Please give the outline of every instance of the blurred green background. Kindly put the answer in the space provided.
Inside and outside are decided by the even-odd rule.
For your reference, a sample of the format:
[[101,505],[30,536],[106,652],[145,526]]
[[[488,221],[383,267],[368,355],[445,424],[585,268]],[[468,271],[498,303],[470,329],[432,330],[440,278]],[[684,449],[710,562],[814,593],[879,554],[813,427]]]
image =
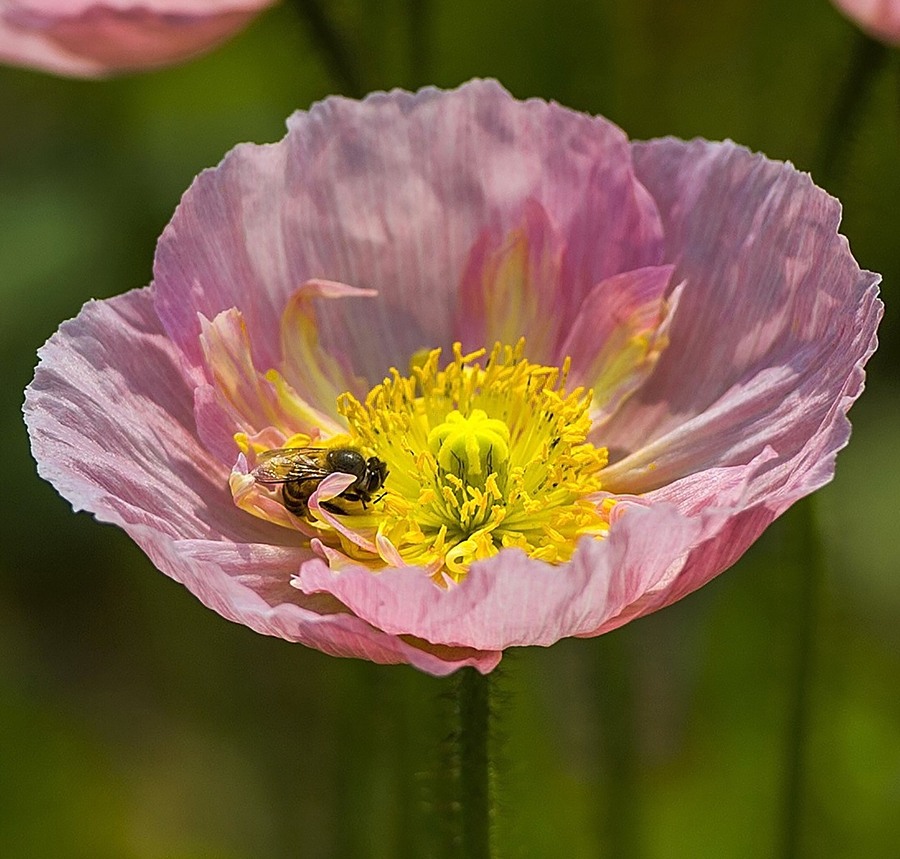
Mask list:
[[[637,139],[666,135],[730,138],[810,171],[844,202],[844,230],[862,267],[883,272],[887,313],[865,396],[853,410],[854,439],[838,463],[837,479],[817,500],[829,566],[822,588],[811,590],[794,512],[773,527],[735,568],[680,604],[604,637],[508,653],[498,676],[497,849],[502,857],[895,857],[900,855],[900,594],[897,541],[900,500],[900,412],[897,323],[891,308],[900,278],[900,59],[890,54],[856,115],[839,168],[824,180],[815,173],[829,112],[848,73],[858,36],[827,0],[535,0],[490,4],[468,0],[344,0],[326,5],[364,89],[457,84],[473,76],[497,76],[517,97],[540,96],[611,118]],[[350,85],[338,77],[297,3],[278,6],[217,52],[180,68],[96,84],[0,67],[0,263],[4,490],[0,496],[4,534],[0,583],[0,857],[123,857],[127,859],[452,856],[441,821],[448,801],[441,774],[450,684],[411,670],[334,659],[226,622],[156,570],[122,532],[76,514],[35,473],[19,411],[40,344],[87,299],[107,297],[149,282],[155,241],[194,175],[241,141],[276,141],[290,112]],[[801,660],[810,615],[814,633],[808,660]],[[807,715],[798,734],[798,695]]]

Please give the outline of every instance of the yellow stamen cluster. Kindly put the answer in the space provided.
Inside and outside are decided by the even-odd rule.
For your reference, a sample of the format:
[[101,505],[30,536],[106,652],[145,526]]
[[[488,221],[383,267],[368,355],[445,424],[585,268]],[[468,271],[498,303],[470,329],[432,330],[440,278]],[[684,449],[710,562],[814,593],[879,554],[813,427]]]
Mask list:
[[601,489],[600,474],[607,461],[607,451],[585,441],[591,427],[589,391],[565,391],[568,362],[561,369],[534,364],[524,358],[524,340],[513,347],[496,345],[488,355],[484,349],[464,355],[459,344],[453,346],[453,361],[440,370],[441,349],[432,350],[406,377],[395,370],[361,402],[348,393],[339,397],[338,406],[359,446],[385,461],[390,473],[381,499],[363,515],[343,517],[342,526],[375,529],[365,541],[379,553],[366,558],[360,542],[340,533],[341,548],[354,559],[378,566],[399,561],[426,567],[437,577],[445,573],[460,581],[471,563],[492,556],[505,547],[518,547],[533,557],[555,564],[569,559],[581,535],[602,536],[608,529],[608,505],[591,498]]

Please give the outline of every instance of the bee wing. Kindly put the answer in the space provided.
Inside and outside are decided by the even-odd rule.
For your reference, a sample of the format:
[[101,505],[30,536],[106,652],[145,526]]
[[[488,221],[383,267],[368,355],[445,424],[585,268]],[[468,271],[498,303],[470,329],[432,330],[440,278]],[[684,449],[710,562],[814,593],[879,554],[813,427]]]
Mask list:
[[284,448],[266,451],[259,455],[257,464],[250,474],[259,482],[275,484],[289,481],[320,480],[328,476],[330,472],[324,466],[325,450],[317,448]]

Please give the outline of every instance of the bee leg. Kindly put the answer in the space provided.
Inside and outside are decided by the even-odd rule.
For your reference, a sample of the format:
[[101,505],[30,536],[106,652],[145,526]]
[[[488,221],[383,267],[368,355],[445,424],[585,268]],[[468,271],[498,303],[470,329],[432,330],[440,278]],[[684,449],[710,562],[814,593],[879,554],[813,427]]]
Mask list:
[[353,503],[358,503],[362,505],[363,509],[367,509],[367,502],[371,500],[370,494],[361,490],[360,491],[344,492],[339,497]]
[[324,501],[320,502],[320,506],[329,512],[335,515],[348,515],[346,510],[345,510],[332,501]]

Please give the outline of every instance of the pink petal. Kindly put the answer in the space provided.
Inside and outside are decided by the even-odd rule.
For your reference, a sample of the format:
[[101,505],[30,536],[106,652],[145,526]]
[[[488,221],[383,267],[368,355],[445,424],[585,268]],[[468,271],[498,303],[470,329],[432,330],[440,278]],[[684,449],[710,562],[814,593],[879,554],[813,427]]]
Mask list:
[[343,426],[335,422],[330,415],[337,392],[332,393],[327,405],[332,408],[322,411],[304,400],[282,379],[272,380],[259,371],[252,361],[252,349],[242,315],[235,309],[221,312],[213,321],[200,318],[201,330],[200,340],[204,358],[204,367],[209,383],[201,382],[195,389],[195,411],[200,436],[211,451],[221,452],[221,460],[227,462],[233,460],[237,450],[233,437],[237,431],[252,435],[272,427],[285,439],[300,431],[316,437],[321,429],[331,434],[343,431]]
[[652,506],[660,503],[673,506],[683,515],[702,526],[690,551],[670,567],[666,575],[629,604],[618,614],[610,618],[585,637],[602,633],[663,607],[695,590],[732,565],[772,521],[801,495],[777,496],[776,506],[769,508],[758,500],[759,478],[778,458],[778,452],[767,446],[745,465],[707,469],[637,498],[635,502]]
[[[282,361],[281,367],[286,379],[301,397],[324,411],[331,420],[341,422],[336,409],[336,400],[341,393],[348,391],[363,399],[370,386],[354,377],[343,352],[330,355],[322,349],[319,341],[317,308],[324,306],[329,300],[350,299],[374,299],[378,294],[371,290],[362,290],[337,282],[322,280],[312,280],[300,286],[287,302],[280,325]],[[373,302],[365,302],[372,308]]]
[[882,309],[876,293],[877,275],[860,271],[838,229],[840,205],[792,167],[755,156],[734,144],[684,143],[669,139],[634,145],[638,174],[660,205],[676,282],[686,282],[670,331],[670,343],[650,378],[616,415],[604,432],[605,442],[621,458],[607,470],[607,488],[616,492],[642,492],[711,466],[747,463],[766,443],[778,451],[782,468],[797,469],[801,461],[812,464],[804,476],[809,491],[831,478],[835,452],[845,444],[850,429],[844,414],[862,389],[863,365],[875,347],[875,332]]
[[607,275],[661,261],[659,220],[651,199],[634,178],[626,136],[612,124],[539,101],[517,102],[494,81],[475,81],[446,94],[433,89],[373,94],[360,103],[334,97],[290,118],[287,138],[272,146],[238,146],[219,166],[198,176],[158,244],[154,285],[157,308],[166,329],[193,364],[199,364],[197,312],[209,318],[233,306],[244,312],[258,366],[277,366],[277,345],[271,339],[289,295],[306,280],[322,278],[378,291],[378,301],[324,306],[319,318],[321,343],[328,354],[349,353],[352,371],[373,383],[393,365],[405,370],[410,356],[423,347],[450,346],[459,285],[472,247],[486,228],[504,236],[520,222],[524,201],[531,199],[543,207],[556,230],[571,241],[566,264],[578,285],[571,310],[573,316],[584,294]]
[[292,573],[315,555],[300,543],[300,534],[255,519],[234,506],[228,487],[228,468],[212,460],[194,436],[191,391],[180,370],[177,352],[159,328],[148,290],[137,290],[115,299],[88,303],[77,318],[65,324],[41,351],[41,362],[26,393],[25,415],[39,472],[77,509],[124,528],[163,572],[185,585],[209,607],[260,632],[302,642],[331,653],[388,662],[409,662],[433,674],[447,673],[464,664],[490,671],[500,654],[428,648],[387,635],[350,614],[332,600],[306,599],[288,584]]
[[680,516],[671,506],[660,505],[652,508],[631,506],[603,541],[583,539],[571,563],[556,567],[528,558],[517,550],[503,549],[497,557],[473,565],[463,583],[442,589],[418,568],[389,568],[376,575],[357,566],[335,573],[320,563],[304,563],[294,583],[308,594],[330,594],[375,626],[398,635],[413,635],[436,644],[493,650],[522,645],[550,645],[561,638],[591,632],[622,611],[665,576],[670,565],[685,555],[701,532],[701,522]]
[[235,510],[226,487],[230,467],[212,460],[195,437],[191,391],[179,368],[177,352],[159,329],[147,290],[137,290],[110,301],[88,303],[76,319],[66,322],[41,351],[41,362],[26,396],[26,413],[39,470],[79,509],[87,509],[106,520],[112,518],[156,528],[177,538],[223,538],[284,545],[286,532],[256,522]]
[[[592,415],[596,427],[600,427],[643,382],[653,369],[664,346],[670,307],[665,299],[673,266],[657,266],[639,269],[608,278],[596,286],[585,299],[572,326],[558,351],[556,365],[568,356],[572,362],[572,382],[593,388]],[[605,443],[601,436],[597,443]],[[635,349],[635,340],[641,344]]]
[[93,77],[170,65],[204,52],[233,35],[274,0],[131,0],[0,0],[0,61],[32,67],[65,75]]
[[515,344],[522,335],[526,337],[529,355],[550,356],[557,341],[561,317],[557,310],[560,301],[562,241],[550,223],[545,210],[535,200],[526,200],[520,224],[505,236],[497,230],[485,230],[472,248],[462,278],[454,332],[467,352],[483,347],[489,348],[496,342]]
[[862,29],[874,38],[892,45],[900,44],[900,2],[896,0],[833,0],[835,6],[843,12]]

